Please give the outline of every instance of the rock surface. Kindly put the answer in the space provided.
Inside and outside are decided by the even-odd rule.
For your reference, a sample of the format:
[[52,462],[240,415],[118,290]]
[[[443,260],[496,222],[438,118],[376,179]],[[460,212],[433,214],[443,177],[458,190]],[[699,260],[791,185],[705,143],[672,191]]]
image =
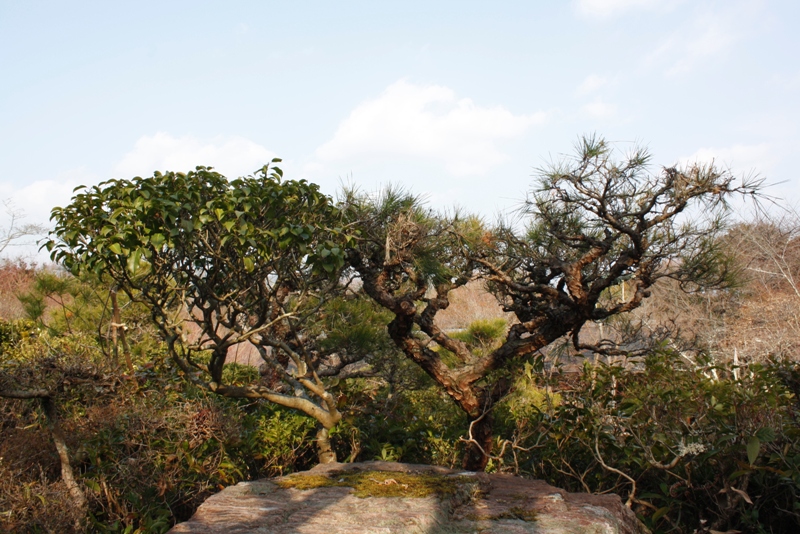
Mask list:
[[[174,527],[170,534],[264,533],[354,534],[373,533],[508,533],[569,534],[647,534],[647,530],[616,495],[596,495],[568,493],[537,480],[530,480],[508,475],[461,472],[439,467],[385,462],[365,462],[354,464],[332,464],[320,465],[309,471],[275,479],[246,482],[227,488],[205,501],[190,520]],[[387,497],[373,496],[363,498],[356,496],[353,487],[324,485],[305,490],[289,486],[315,485],[319,480],[341,483],[359,475],[378,484],[393,484],[400,496]],[[396,476],[401,480],[400,475],[434,477],[457,489],[449,493],[423,496],[402,496],[409,486],[387,477]]]

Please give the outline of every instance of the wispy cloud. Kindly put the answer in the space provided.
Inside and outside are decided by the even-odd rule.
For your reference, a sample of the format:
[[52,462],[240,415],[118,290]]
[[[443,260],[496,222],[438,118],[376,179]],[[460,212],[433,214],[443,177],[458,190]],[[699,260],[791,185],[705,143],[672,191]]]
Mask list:
[[593,93],[602,88],[608,85],[610,81],[608,77],[593,74],[586,77],[578,87],[575,93],[579,96],[584,96]]
[[718,166],[731,169],[736,172],[748,173],[753,172],[763,173],[769,170],[776,162],[776,157],[769,143],[761,143],[751,145],[737,144],[727,147],[701,147],[691,155],[678,159],[681,164],[703,163],[708,164],[713,163]]
[[138,175],[143,176],[151,175],[155,170],[164,171],[185,171],[192,170],[198,165],[214,167],[217,171],[229,177],[236,177],[250,174],[269,162],[275,155],[272,151],[254,142],[242,137],[217,137],[206,141],[190,136],[175,137],[167,133],[159,132],[154,135],[141,137],[136,143],[133,149],[125,155],[114,170],[123,177],[128,178]]
[[599,119],[605,119],[613,117],[616,114],[617,108],[614,104],[607,103],[598,97],[591,102],[583,106],[583,111],[592,118]]
[[574,10],[583,17],[606,19],[618,16],[630,11],[639,10],[669,10],[684,0],[575,0],[573,3]]
[[316,154],[321,161],[338,161],[361,157],[379,157],[406,156],[440,161],[450,174],[458,176],[483,173],[493,166],[505,161],[507,157],[498,145],[498,141],[522,135],[529,127],[543,123],[547,117],[543,111],[527,115],[516,115],[501,106],[485,107],[477,105],[469,98],[458,98],[452,89],[435,85],[418,85],[401,80],[388,87],[379,97],[364,102],[355,108],[348,117],[341,122],[333,138],[318,148]]
[[761,9],[761,2],[738,2],[724,5],[724,8],[717,10],[699,9],[682,25],[668,36],[647,58],[648,63],[664,66],[665,76],[675,76],[685,74],[704,64],[727,54],[735,44],[752,31]]

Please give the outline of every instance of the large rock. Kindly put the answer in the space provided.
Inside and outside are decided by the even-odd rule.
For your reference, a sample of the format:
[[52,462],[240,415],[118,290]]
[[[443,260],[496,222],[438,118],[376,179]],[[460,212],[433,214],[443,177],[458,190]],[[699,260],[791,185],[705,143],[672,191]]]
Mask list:
[[508,475],[461,472],[439,467],[383,462],[320,465],[309,471],[275,479],[246,482],[228,488],[208,499],[189,521],[176,526],[169,532],[173,534],[242,533],[290,533],[329,534],[352,533],[479,533],[598,534],[644,534],[648,531],[616,495],[596,495],[568,493],[537,480],[530,480]]

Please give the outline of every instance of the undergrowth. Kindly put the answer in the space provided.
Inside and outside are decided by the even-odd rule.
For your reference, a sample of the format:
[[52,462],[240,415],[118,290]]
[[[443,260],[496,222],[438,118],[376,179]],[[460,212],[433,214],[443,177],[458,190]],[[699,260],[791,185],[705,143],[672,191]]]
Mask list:
[[[800,529],[800,372],[796,363],[780,360],[737,368],[704,361],[689,362],[679,354],[663,347],[650,353],[635,369],[587,363],[580,373],[545,372],[542,358],[531,358],[513,380],[511,395],[494,407],[497,433],[490,470],[538,478],[570,491],[619,494],[655,533],[684,533],[733,530],[749,532],[790,532]],[[53,391],[78,482],[89,500],[88,532],[166,532],[175,522],[187,519],[207,496],[239,481],[288,474],[309,468],[316,462],[311,419],[268,404],[212,396],[194,388],[164,357],[157,342],[145,339],[133,352],[135,373],[123,372],[102,350],[92,334],[55,332],[25,321],[0,324],[0,376],[18,388],[43,387]],[[463,451],[464,416],[419,368],[391,352],[375,364],[375,375],[340,382],[338,391],[343,420],[332,432],[332,442],[341,460],[352,461],[379,459],[455,467]],[[60,473],[59,462],[43,412],[35,401],[1,399],[0,404],[0,532],[73,532],[73,509]],[[326,484],[351,486],[364,495],[405,490],[404,485],[446,492],[442,486],[392,473],[322,481]],[[235,366],[229,372],[250,376],[254,370]],[[475,334],[470,342],[492,343]]]

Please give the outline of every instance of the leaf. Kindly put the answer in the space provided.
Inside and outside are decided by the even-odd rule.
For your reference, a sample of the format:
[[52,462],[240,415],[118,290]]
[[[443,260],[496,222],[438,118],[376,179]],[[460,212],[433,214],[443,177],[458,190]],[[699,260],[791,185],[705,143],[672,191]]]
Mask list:
[[662,517],[669,511],[669,507],[663,507],[661,508],[660,508],[654,513],[652,517],[652,521],[656,521]]
[[748,460],[751,465],[754,464],[758,456],[760,449],[760,441],[757,436],[752,436],[749,440],[746,447],[747,451]]
[[163,234],[159,233],[155,233],[150,236],[150,242],[154,247],[158,248],[164,243],[166,239]]
[[742,496],[747,503],[752,505],[753,504],[748,494],[744,491],[740,489],[734,488],[732,486],[731,490]]
[[112,251],[115,254],[121,254],[121,247],[119,243],[112,243],[112,244],[108,246],[108,249]]
[[244,266],[247,272],[251,272],[254,270],[255,266],[253,259],[249,257],[245,257],[243,258]]
[[754,435],[762,442],[766,442],[768,443],[773,441],[776,439],[776,435],[775,430],[769,427],[765,427],[758,430]]
[[639,497],[642,499],[663,499],[663,495],[652,493],[644,493]]
[[142,252],[139,248],[130,254],[127,261],[127,268],[133,276],[138,272],[142,255]]

